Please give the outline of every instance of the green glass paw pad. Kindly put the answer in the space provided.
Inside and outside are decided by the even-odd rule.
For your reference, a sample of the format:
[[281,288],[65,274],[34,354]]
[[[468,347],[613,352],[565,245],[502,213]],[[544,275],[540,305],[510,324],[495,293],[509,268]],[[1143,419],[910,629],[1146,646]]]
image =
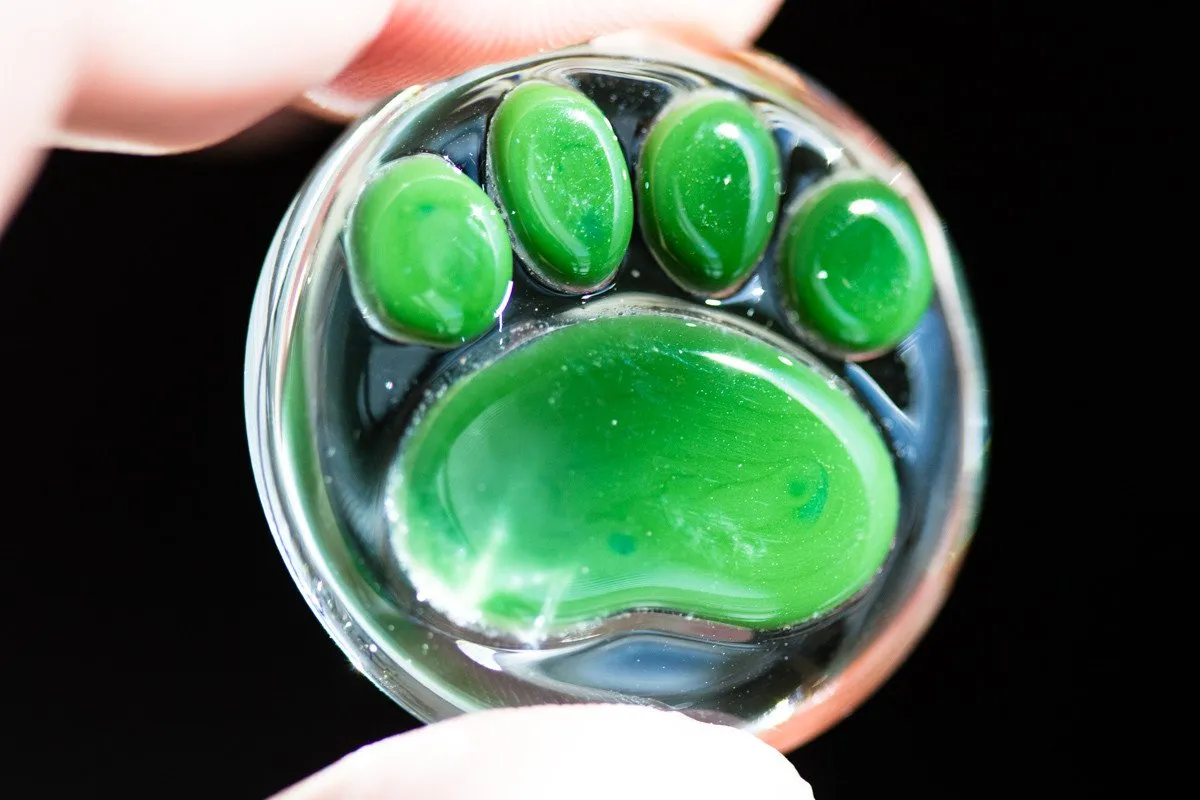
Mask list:
[[644,143],[637,172],[641,225],[646,243],[667,272],[684,288],[699,294],[724,296],[740,287],[762,257],[775,227],[782,178],[779,152],[771,134],[749,103],[721,92],[698,91],[670,107],[654,123]]
[[801,324],[826,343],[849,352],[874,351],[895,345],[916,326],[933,296],[933,279],[928,252],[918,222],[906,201],[886,183],[873,179],[858,178],[824,183],[804,199],[788,225],[782,249],[781,268],[788,299]]
[[760,339],[710,322],[672,315],[639,312],[572,324],[542,335],[451,386],[410,430],[387,493],[394,549],[421,596],[455,620],[520,635],[533,630],[562,628],[636,609],[667,610],[757,629],[780,629],[806,620],[846,602],[869,582],[887,555],[898,519],[898,488],[888,448],[858,405],[821,374]]
[[538,277],[553,287],[580,292],[593,291],[610,281],[629,247],[633,226],[633,197],[624,152],[608,120],[589,98],[575,90],[538,81],[519,85],[507,94],[491,118],[488,137],[488,174],[525,260]]
[[367,320],[384,336],[439,346],[457,345],[478,337],[494,325],[512,281],[512,255],[505,225],[494,204],[481,188],[442,157],[420,153],[391,162],[367,183],[353,208],[347,228],[346,244],[351,285]]

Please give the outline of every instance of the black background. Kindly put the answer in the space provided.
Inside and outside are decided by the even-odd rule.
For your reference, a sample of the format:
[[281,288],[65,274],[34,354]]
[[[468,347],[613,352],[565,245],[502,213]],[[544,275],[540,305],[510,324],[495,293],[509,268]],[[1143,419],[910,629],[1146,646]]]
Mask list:
[[[246,321],[261,262],[285,206],[338,131],[313,123],[274,143],[250,136],[212,152],[161,159],[56,152],[0,244],[5,306],[0,322],[6,401],[5,661],[14,676],[5,712],[33,766],[53,754],[30,796],[55,796],[69,788],[131,796],[264,797],[365,743],[415,723],[354,671],[321,629],[288,577],[266,526],[250,470],[243,420],[242,373]],[[929,5],[857,1],[832,4],[789,2],[760,43],[821,81],[855,109],[909,161],[947,223],[966,261],[991,372],[995,432],[990,481],[978,534],[955,592],[925,641],[885,688],[845,722],[792,756],[821,799],[877,797],[899,791],[929,798],[997,794],[1029,785],[1031,764],[1040,762],[1038,782],[1069,778],[1078,673],[1057,609],[1069,607],[1073,585],[1058,579],[1053,525],[1033,524],[1036,489],[1024,467],[1046,429],[1021,396],[1030,374],[1018,362],[1027,327],[1058,302],[1029,288],[1069,244],[1056,240],[1052,222],[1091,156],[1079,122],[1111,87],[1093,76],[1092,32],[1081,20],[998,2]]]

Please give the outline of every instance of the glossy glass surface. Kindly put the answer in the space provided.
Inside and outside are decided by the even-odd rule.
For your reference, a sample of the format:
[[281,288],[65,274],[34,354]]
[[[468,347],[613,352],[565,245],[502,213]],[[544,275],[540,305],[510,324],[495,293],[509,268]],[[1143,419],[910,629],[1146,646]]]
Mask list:
[[782,181],[779,152],[771,133],[750,104],[740,97],[711,89],[680,94],[653,122],[641,150],[637,176],[640,199],[640,219],[646,243],[664,268],[685,288],[701,294],[724,295],[739,287],[760,260],[776,224]]
[[[404,706],[427,721],[481,708],[548,702],[615,701],[646,703],[753,730],[781,748],[795,745],[837,721],[895,668],[939,607],[970,537],[986,439],[982,370],[970,310],[941,223],[905,164],[828,94],[773,61],[634,35],[614,38],[518,63],[486,68],[440,85],[408,89],[359,122],[318,166],[283,222],[256,299],[247,353],[247,415],[255,470],[271,526],[297,584],[332,636],[361,671]],[[804,467],[815,451],[842,465],[865,425],[887,448],[900,502],[890,537],[871,532],[853,580],[801,581],[806,555],[802,538],[782,536],[778,562],[758,571],[739,561],[733,538],[710,552],[725,589],[673,599],[672,609],[642,607],[610,614],[625,602],[574,605],[569,628],[528,637],[522,625],[486,625],[424,591],[417,568],[403,549],[402,474],[429,483],[431,471],[410,466],[431,453],[430,470],[445,469],[455,457],[410,445],[436,425],[440,442],[455,440],[489,396],[521,397],[521,410],[555,385],[543,372],[557,356],[538,356],[538,343],[576,331],[587,347],[558,339],[568,362],[595,352],[597,392],[615,397],[640,365],[652,365],[657,331],[643,337],[651,352],[621,353],[632,341],[598,332],[612,315],[639,321],[671,317],[759,342],[745,362],[759,366],[757,383],[728,364],[736,348],[682,378],[695,383],[685,399],[656,384],[640,410],[626,397],[608,423],[677,427],[678,440],[700,449],[706,413],[744,401],[767,403],[765,414],[729,414],[711,465],[645,430],[621,444],[648,464],[662,451],[663,467],[607,465],[579,485],[594,510],[612,488],[626,517],[642,519],[654,501],[671,495],[670,476],[729,473],[737,447],[761,466],[744,493],[728,478],[702,499],[711,525],[724,507],[753,553],[769,536],[750,521],[755,491],[763,491],[763,521],[815,517],[822,472]],[[527,81],[567,86],[589,98],[611,124],[629,170],[635,169],[655,120],[674,103],[709,90],[739,97],[768,131],[781,167],[776,217],[760,256],[729,292],[696,296],[651,253],[644,226],[634,231],[618,270],[597,294],[547,285],[518,251],[510,294],[492,328],[473,341],[451,349],[404,342],[371,326],[348,281],[345,234],[348,216],[370,179],[390,164],[417,153],[436,153],[495,197],[487,166],[487,129],[504,97]],[[928,251],[933,297],[911,333],[895,345],[867,354],[843,352],[802,323],[787,290],[779,244],[804,193],[843,178],[865,175],[890,185],[910,207]],[[527,436],[488,433],[480,440],[501,450],[487,470],[511,492],[535,479],[579,415],[544,412],[527,415],[496,403],[496,422],[525,427]],[[761,387],[786,375],[820,376],[863,423],[825,425],[840,443],[790,440],[779,398]],[[580,514],[561,531],[604,554],[606,572],[644,586],[655,582],[641,542],[586,528],[596,520]],[[729,592],[767,584],[791,609],[753,625]],[[549,489],[540,483],[503,501],[510,513],[543,534]],[[853,595],[794,625],[804,608],[821,607],[820,586],[856,586],[864,571],[870,577]],[[531,591],[492,606],[495,620],[528,619]],[[425,566],[455,573],[436,552],[437,536],[428,538]],[[607,442],[602,426],[583,437],[591,449]],[[867,567],[885,538],[889,543],[878,570]],[[703,494],[694,484],[676,487],[685,501]],[[796,479],[774,486],[772,468]],[[881,457],[851,459],[860,471]],[[806,389],[812,411],[826,401]],[[492,387],[470,400],[476,380]],[[484,508],[481,495],[464,501],[475,510]],[[782,590],[790,566],[797,586]],[[631,492],[640,474],[649,482]],[[451,506],[437,499],[434,514]]]
[[507,94],[490,119],[487,156],[490,183],[504,209],[520,251],[531,268],[551,286],[580,291],[594,290],[607,283],[623,260],[633,229],[633,200],[629,174],[621,147],[606,117],[587,96],[570,87],[535,81],[523,83]]
[[858,352],[874,352],[894,345],[908,335],[925,313],[933,294],[933,279],[926,245],[918,222],[905,199],[880,180],[850,177],[816,186],[791,217],[781,250],[782,272],[790,305],[800,322],[816,336],[838,348]]
[[868,417],[829,375],[766,341],[692,315],[628,313],[563,324],[453,385],[413,425],[392,474],[387,497],[393,549],[416,588],[432,606],[464,625],[500,630],[531,642],[625,612],[651,608],[765,631],[793,627],[850,599],[870,581],[890,550],[898,516],[898,490],[890,453]]
[[391,163],[368,181],[356,203],[346,234],[348,272],[364,318],[381,333],[401,339],[440,345],[459,345],[480,335],[494,325],[512,282],[512,256],[504,226],[497,210],[481,188],[444,159],[428,154],[415,154]]

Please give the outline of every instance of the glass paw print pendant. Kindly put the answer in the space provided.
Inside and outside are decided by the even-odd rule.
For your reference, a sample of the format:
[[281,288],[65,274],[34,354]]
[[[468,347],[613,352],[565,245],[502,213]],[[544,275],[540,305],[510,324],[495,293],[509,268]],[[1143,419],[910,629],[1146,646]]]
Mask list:
[[253,311],[247,358],[247,415],[255,472],[271,526],[292,575],[326,629],[361,672],[424,721],[490,707],[559,702],[631,702],[658,706],[751,730],[784,749],[808,740],[854,708],[897,666],[941,606],[974,525],[986,434],[983,372],[973,319],[952,251],[934,211],[907,166],[834,98],[780,63],[759,54],[723,52],[644,35],[624,35],[407,89],[358,121],[318,166],[285,217],[266,264]]

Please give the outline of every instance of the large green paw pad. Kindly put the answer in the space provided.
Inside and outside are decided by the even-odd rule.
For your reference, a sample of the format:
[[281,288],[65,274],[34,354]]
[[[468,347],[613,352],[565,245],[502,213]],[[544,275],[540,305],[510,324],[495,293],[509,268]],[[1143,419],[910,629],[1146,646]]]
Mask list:
[[429,600],[459,619],[512,630],[581,624],[626,609],[680,610],[717,621],[763,629],[782,628],[834,608],[867,583],[888,552],[897,519],[898,495],[889,453],[862,411],[815,370],[783,355],[778,348],[736,330],[682,316],[645,313],[606,316],[544,334],[452,386],[412,429],[388,495],[398,555]]

